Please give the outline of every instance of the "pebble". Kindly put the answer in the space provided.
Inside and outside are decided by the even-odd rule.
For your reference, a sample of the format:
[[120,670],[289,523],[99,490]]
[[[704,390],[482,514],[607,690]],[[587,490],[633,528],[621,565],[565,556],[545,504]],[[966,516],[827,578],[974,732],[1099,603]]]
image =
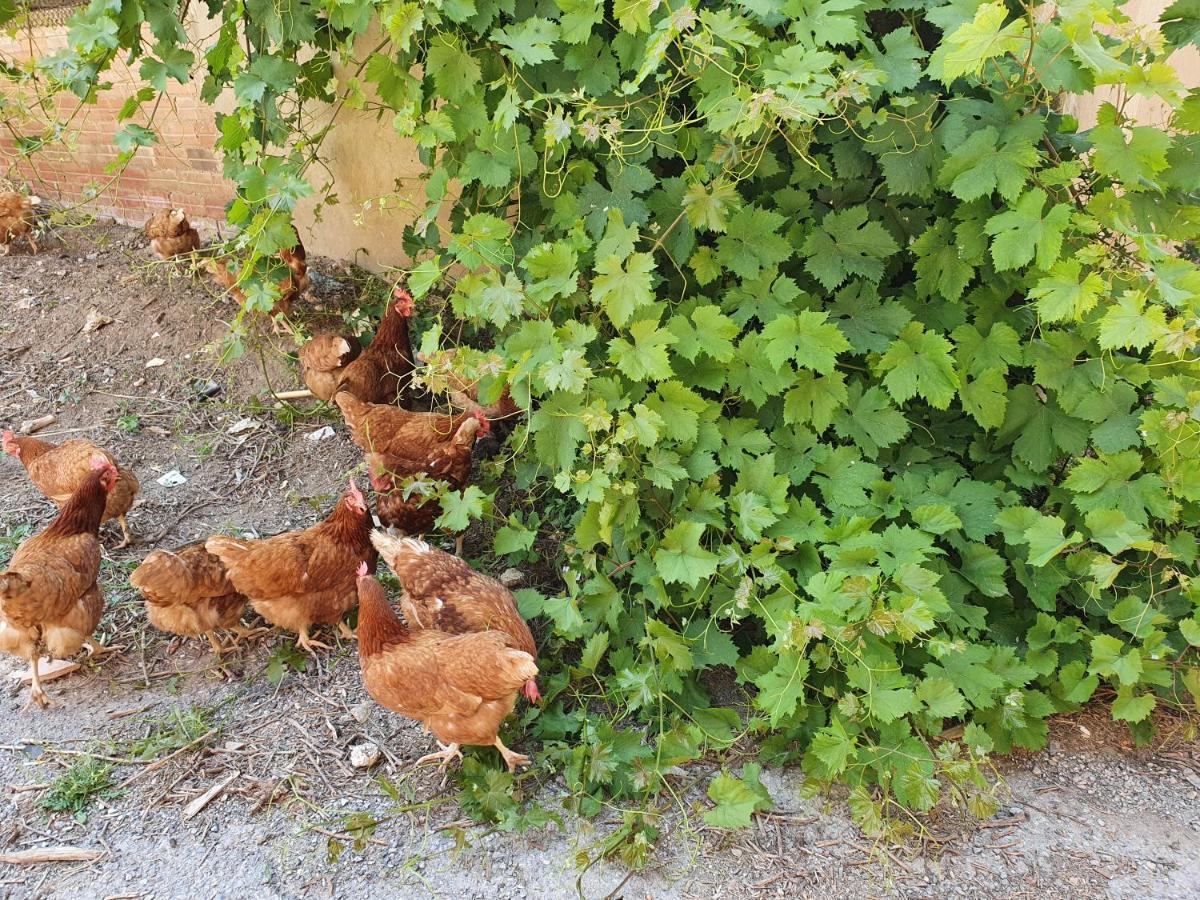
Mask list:
[[364,743],[352,746],[350,752],[350,761],[352,766],[359,769],[368,769],[376,765],[382,757],[381,749],[373,742],[364,742]]

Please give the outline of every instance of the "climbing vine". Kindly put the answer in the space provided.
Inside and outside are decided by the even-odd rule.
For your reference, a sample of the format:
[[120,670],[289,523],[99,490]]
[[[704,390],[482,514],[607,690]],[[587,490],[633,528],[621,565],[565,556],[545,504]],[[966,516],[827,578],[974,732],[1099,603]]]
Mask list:
[[[215,105],[225,174],[239,186],[227,216],[238,231],[252,310],[271,307],[273,253],[288,242],[294,204],[316,188],[329,107],[369,110],[421,148],[426,206],[404,232],[417,298],[447,297],[457,340],[479,350],[455,355],[491,401],[508,382],[529,413],[511,441],[515,482],[540,500],[512,510],[495,534],[498,555],[528,560],[552,508],[569,524],[558,553],[566,587],[556,597],[523,590],[522,609],[543,621],[548,702],[525,720],[588,813],[606,798],[642,798],[668,790],[675,767],[753,735],[764,761],[800,760],[813,785],[846,780],[858,821],[875,830],[889,804],[922,811],[946,797],[984,816],[993,807],[979,763],[989,752],[1043,746],[1049,717],[1101,697],[1140,741],[1150,738],[1156,709],[1195,709],[1200,693],[1196,523],[1200,509],[1200,273],[1197,269],[1200,95],[1181,86],[1168,56],[1200,36],[1196,5],[1178,0],[1155,26],[1134,24],[1109,0],[1041,6],[974,0],[747,0],[697,3],[656,0],[209,0],[202,39],[182,28],[178,2],[96,0],[73,21],[69,48],[29,73],[92,101],[115,58],[132,59],[146,85],[126,107],[117,147],[130,155],[156,138],[139,117],[172,83],[202,78],[202,98]],[[742,825],[769,800],[752,766],[711,781],[712,825]],[[490,497],[477,488],[446,514],[480,517]],[[1072,98],[1097,94],[1095,122],[1072,117]],[[476,806],[494,804],[496,775],[475,777]],[[445,339],[436,328],[423,337],[431,355]]]

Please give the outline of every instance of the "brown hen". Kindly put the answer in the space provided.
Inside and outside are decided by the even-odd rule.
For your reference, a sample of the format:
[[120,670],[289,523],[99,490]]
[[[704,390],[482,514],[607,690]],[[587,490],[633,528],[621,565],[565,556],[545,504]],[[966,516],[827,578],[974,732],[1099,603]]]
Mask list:
[[153,214],[144,226],[144,232],[150,239],[150,246],[157,259],[165,260],[177,255],[193,252],[201,246],[198,233],[189,223],[182,208],[160,210]]
[[[368,453],[366,458],[372,487],[376,492],[376,512],[382,524],[399,529],[406,534],[424,534],[433,528],[434,522],[441,514],[441,506],[424,488],[428,479],[447,482],[457,491],[465,486],[472,467],[472,450],[483,421],[473,415],[462,422],[449,441],[412,444],[411,455]],[[462,535],[457,538],[457,553],[462,553]]]
[[3,451],[20,460],[35,487],[44,495],[61,508],[90,473],[92,459],[98,456],[117,467],[118,477],[115,488],[109,493],[102,521],[117,518],[124,537],[116,549],[128,546],[133,539],[126,520],[126,514],[132,506],[140,488],[137,478],[130,470],[120,467],[111,453],[84,439],[72,439],[57,445],[29,436],[18,434],[5,430],[2,439]]
[[[278,250],[278,258],[289,270],[289,274],[282,277],[278,284],[279,294],[269,313],[275,322],[276,331],[280,329],[277,317],[290,315],[295,300],[308,290],[310,281],[307,271],[306,252],[298,237],[294,248]],[[221,259],[211,259],[206,262],[208,270],[218,284],[240,305],[244,305],[246,301],[246,294],[237,284],[239,276],[231,272],[226,262]]]
[[311,639],[309,633],[314,624],[336,624],[357,604],[355,573],[358,563],[365,559],[374,567],[376,554],[370,540],[371,521],[364,496],[352,479],[348,489],[327,519],[310,528],[259,540],[244,540],[220,535],[208,538],[204,547],[223,562],[230,584],[249,599],[251,606],[269,623],[298,633],[297,645],[311,653],[330,646]]
[[131,584],[141,592],[145,600],[147,616],[151,624],[160,630],[188,637],[206,636],[215,653],[221,654],[225,649],[215,635],[216,628],[240,631],[240,619],[248,600],[229,583],[222,560],[207,551],[203,542],[196,542],[173,551],[155,550],[147,556],[130,577]]
[[494,631],[448,634],[440,631],[410,629],[394,613],[379,582],[367,575],[365,564],[359,569],[359,654],[364,684],[369,694],[384,707],[425,724],[437,740],[441,751],[421,757],[417,765],[438,760],[443,768],[460,755],[460,745],[495,746],[511,772],[531,759],[506,747],[498,736],[500,724],[513,710],[518,689],[536,677],[538,669],[530,654],[510,647],[508,635]]
[[[474,570],[463,560],[432,547],[423,541],[399,537],[375,529],[370,537],[380,555],[396,575],[403,589],[401,607],[408,622],[416,627],[455,634],[498,630],[506,635],[508,645],[527,654],[536,661],[537,649],[531,631],[517,609],[513,594],[498,581]],[[541,699],[535,680],[531,679],[523,685],[522,693],[533,703]]]
[[36,253],[38,249],[33,233],[33,228],[35,223],[34,208],[40,204],[40,198],[33,196],[27,196],[14,192],[2,192],[0,196],[0,245],[3,249],[3,255],[7,255],[14,240],[21,237],[26,241],[32,251]]
[[317,332],[298,351],[301,373],[306,385],[313,395],[324,401],[331,400],[342,372],[347,365],[359,356],[362,347],[355,335],[330,332]]
[[413,369],[413,358],[408,323],[414,313],[413,300],[407,291],[397,288],[394,293],[396,300],[385,312],[375,336],[370,345],[343,369],[337,381],[335,392],[347,392],[362,402],[388,404],[394,403],[407,390]]
[[86,641],[93,652],[98,648],[90,638],[103,613],[103,599],[96,584],[101,558],[98,531],[109,494],[118,481],[118,470],[107,459],[97,456],[89,472],[48,527],[21,544],[0,576],[0,650],[29,660],[33,679],[28,705],[49,706],[50,701],[41,685],[38,666],[39,651],[43,645],[51,657],[72,657]]

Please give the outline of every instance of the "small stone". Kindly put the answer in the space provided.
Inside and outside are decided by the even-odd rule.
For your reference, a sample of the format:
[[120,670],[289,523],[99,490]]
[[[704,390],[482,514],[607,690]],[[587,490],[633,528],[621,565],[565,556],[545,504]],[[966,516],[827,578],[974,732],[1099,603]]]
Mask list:
[[506,587],[513,587],[523,582],[525,578],[525,574],[521,570],[514,568],[507,568],[499,577],[500,582]]
[[210,379],[206,380],[198,381],[195,384],[195,390],[198,396],[202,399],[209,399],[218,395],[222,389],[218,383]]
[[330,426],[325,426],[306,435],[306,439],[313,442],[317,442],[325,440],[334,436],[334,429]]
[[365,723],[370,715],[371,709],[371,704],[367,702],[363,702],[351,708],[351,715],[359,723]]
[[383,756],[377,744],[366,742],[351,747],[350,760],[352,766],[361,769],[368,769],[376,765]]

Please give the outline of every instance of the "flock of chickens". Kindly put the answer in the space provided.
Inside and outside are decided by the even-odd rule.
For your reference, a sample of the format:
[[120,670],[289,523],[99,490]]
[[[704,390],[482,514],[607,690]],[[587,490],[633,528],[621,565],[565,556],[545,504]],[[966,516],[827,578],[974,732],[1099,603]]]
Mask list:
[[[441,748],[417,761],[449,763],[464,745],[496,746],[511,772],[530,759],[505,747],[497,734],[520,694],[538,702],[536,644],[507,587],[475,571],[458,556],[443,552],[412,536],[429,532],[440,513],[436,498],[428,495],[432,479],[461,490],[470,475],[474,441],[498,420],[521,415],[506,388],[498,404],[482,407],[470,383],[451,383],[449,397],[461,411],[448,414],[410,410],[414,362],[409,332],[413,298],[398,286],[370,345],[362,350],[353,334],[316,333],[300,350],[301,370],[312,394],[340,407],[354,443],[364,451],[381,529],[374,526],[368,500],[353,479],[327,518],[313,527],[256,540],[219,535],[177,549],[151,551],[129,578],[144,598],[149,622],[156,628],[187,637],[205,636],[219,655],[227,649],[216,632],[230,632],[233,642],[253,632],[240,622],[247,605],[270,624],[296,633],[298,645],[311,653],[328,646],[311,637],[315,625],[336,625],[349,636],[343,617],[358,606],[357,639],[363,680],[368,693],[383,706],[424,723]],[[40,652],[59,658],[101,650],[92,638],[105,606],[97,582],[101,558],[100,524],[115,518],[123,532],[122,548],[132,540],[125,518],[139,490],[137,477],[96,444],[77,438],[57,445],[5,430],[2,449],[22,462],[33,485],[60,508],[46,529],[22,542],[0,575],[0,651],[28,659],[32,680],[28,705],[50,705],[39,675]],[[155,254],[163,259],[198,249],[199,239],[181,210],[166,210],[153,216],[145,228]],[[281,290],[287,303],[308,286],[304,252],[298,241],[295,249],[280,254],[289,270]],[[373,573],[380,555],[400,580],[400,619]],[[0,239],[33,235],[0,223]],[[228,287],[221,275],[225,264],[214,264],[209,270]]]

